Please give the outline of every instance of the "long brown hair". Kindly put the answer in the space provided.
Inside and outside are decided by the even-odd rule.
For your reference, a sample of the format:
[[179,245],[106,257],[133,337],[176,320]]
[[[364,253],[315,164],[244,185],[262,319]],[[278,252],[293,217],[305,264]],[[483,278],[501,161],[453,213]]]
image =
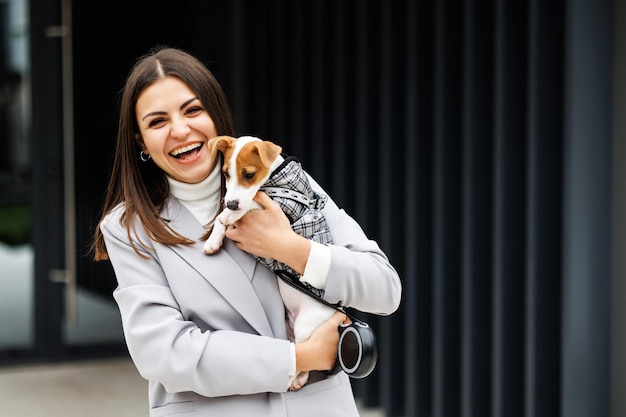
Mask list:
[[120,203],[126,204],[122,220],[127,230],[130,242],[138,255],[142,256],[131,238],[131,232],[135,228],[134,222],[137,217],[153,241],[168,244],[192,244],[192,240],[173,231],[159,215],[170,192],[169,185],[164,172],[151,161],[141,162],[139,156],[142,149],[138,137],[139,130],[136,119],[135,107],[138,99],[143,90],[158,80],[168,76],[178,77],[195,93],[213,120],[218,135],[235,135],[231,113],[224,93],[220,85],[206,66],[196,58],[184,51],[177,48],[158,46],[139,58],[132,67],[121,93],[119,123],[112,167],[101,217],[96,228],[91,248],[94,260],[108,260],[108,254],[99,225],[105,216]]

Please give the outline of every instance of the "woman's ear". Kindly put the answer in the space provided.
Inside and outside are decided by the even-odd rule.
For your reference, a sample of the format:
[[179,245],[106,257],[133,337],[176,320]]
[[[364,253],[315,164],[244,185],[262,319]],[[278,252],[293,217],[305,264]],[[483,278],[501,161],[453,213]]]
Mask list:
[[145,150],[145,145],[142,139],[140,134],[139,133],[135,133],[134,137],[136,141],[140,147],[142,151]]

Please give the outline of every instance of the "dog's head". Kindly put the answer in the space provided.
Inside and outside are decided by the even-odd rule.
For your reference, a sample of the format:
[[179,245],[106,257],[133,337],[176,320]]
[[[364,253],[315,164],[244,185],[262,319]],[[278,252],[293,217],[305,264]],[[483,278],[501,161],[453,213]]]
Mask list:
[[216,149],[222,152],[224,156],[224,163],[222,169],[226,178],[226,189],[225,202],[227,207],[232,210],[247,210],[251,207],[253,198],[258,190],[269,178],[272,164],[281,153],[282,148],[270,141],[264,141],[258,138],[250,136],[243,136],[239,138],[235,138],[228,136],[219,136],[212,139],[208,144],[212,151]]

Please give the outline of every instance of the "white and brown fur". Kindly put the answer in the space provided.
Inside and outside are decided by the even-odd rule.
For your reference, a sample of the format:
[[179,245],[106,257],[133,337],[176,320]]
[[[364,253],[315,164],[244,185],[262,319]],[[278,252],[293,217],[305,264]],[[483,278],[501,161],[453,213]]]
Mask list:
[[[203,250],[206,254],[212,254],[218,251],[222,245],[227,227],[235,222],[250,210],[262,208],[253,199],[257,192],[269,178],[272,173],[283,161],[281,154],[282,148],[274,143],[250,136],[235,138],[228,136],[219,136],[209,141],[209,147],[221,151],[224,156],[223,170],[226,179],[225,208],[217,217],[210,235],[204,245]],[[293,340],[297,343],[307,340],[315,329],[332,315],[335,310],[326,306],[278,279],[279,289],[288,314],[288,324],[293,333]],[[308,380],[309,372],[299,372],[289,381],[291,390],[299,390]]]

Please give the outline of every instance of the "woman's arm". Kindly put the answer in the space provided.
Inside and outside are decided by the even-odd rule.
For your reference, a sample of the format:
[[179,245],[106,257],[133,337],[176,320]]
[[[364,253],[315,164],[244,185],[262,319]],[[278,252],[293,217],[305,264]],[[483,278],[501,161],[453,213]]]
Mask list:
[[[324,288],[324,297],[327,301],[355,308],[360,311],[383,315],[389,315],[399,308],[402,286],[397,272],[390,263],[386,255],[375,241],[368,238],[358,223],[329,198],[323,210],[324,215],[329,226],[332,238],[332,244],[327,245],[330,251],[330,262]],[[311,242],[292,231],[288,220],[278,205],[263,193],[258,193],[255,200],[265,208],[250,212],[236,223],[236,228],[227,231],[227,238],[234,240],[241,249],[259,256],[275,259],[288,265],[298,272],[302,274],[306,267],[311,249]],[[309,177],[313,189],[321,194],[326,193],[315,181]]]

